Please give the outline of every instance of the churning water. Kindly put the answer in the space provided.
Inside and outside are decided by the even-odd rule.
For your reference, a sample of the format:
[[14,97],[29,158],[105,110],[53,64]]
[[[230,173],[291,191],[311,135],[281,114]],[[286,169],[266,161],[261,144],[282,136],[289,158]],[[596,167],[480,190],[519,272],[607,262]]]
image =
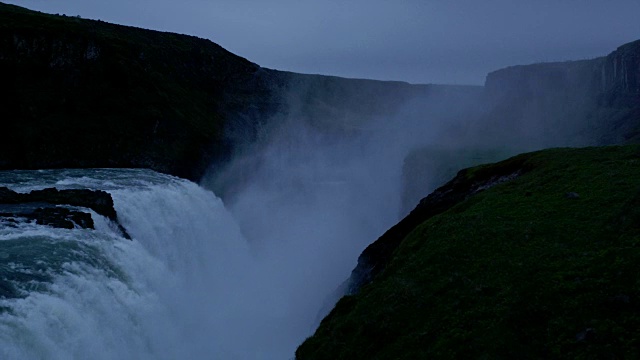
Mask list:
[[0,224],[0,340],[0,359],[116,359],[259,358],[268,351],[245,348],[251,332],[239,332],[230,323],[247,325],[251,320],[251,300],[257,304],[270,301],[268,292],[256,286],[247,286],[247,280],[258,275],[247,246],[234,220],[214,194],[188,181],[146,170],[95,170],[18,171],[4,172],[0,175],[0,185],[22,192],[48,187],[101,189],[110,193],[114,200],[119,220],[132,237],[132,241],[122,238],[117,228],[106,218],[92,212],[96,229],[57,229],[25,221]]
[[132,169],[97,169],[0,172],[0,185],[21,192],[51,187],[99,189],[111,193],[119,220],[133,240],[124,239],[116,225],[106,218],[92,212],[96,229],[59,229],[24,221],[0,223],[0,359],[290,359],[298,345],[315,330],[320,316],[338,299],[329,296],[348,276],[363,248],[398,219],[401,164],[412,142],[395,140],[393,130],[379,133],[338,142],[302,130],[284,133],[261,153],[257,168],[250,163],[242,172],[252,174],[248,180],[233,174],[225,181],[241,185],[225,206],[213,193],[192,182],[148,170]]

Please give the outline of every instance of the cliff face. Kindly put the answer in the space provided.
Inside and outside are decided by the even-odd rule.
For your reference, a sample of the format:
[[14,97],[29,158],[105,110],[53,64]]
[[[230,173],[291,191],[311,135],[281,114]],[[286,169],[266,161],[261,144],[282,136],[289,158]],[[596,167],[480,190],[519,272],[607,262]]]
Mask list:
[[558,63],[547,63],[510,67],[490,73],[487,77],[485,88],[487,93],[489,110],[476,129],[487,138],[497,135],[511,145],[522,143],[531,149],[568,145],[581,146],[598,143],[596,138],[600,135],[600,130],[595,129],[593,116],[596,112],[600,88],[598,71],[604,59],[599,59]]
[[492,97],[499,100],[506,97],[515,98],[525,97],[534,98],[545,96],[551,91],[552,93],[569,92],[574,93],[582,87],[582,92],[578,91],[578,94],[604,94],[624,96],[629,101],[631,96],[640,94],[640,40],[620,46],[607,56],[590,60],[574,61],[555,63],[544,63],[520,66],[514,66],[492,72],[486,78],[485,87]]
[[[214,155],[223,151],[223,127],[230,104],[246,100],[241,96],[260,67],[226,51],[209,41],[190,37],[113,25],[102,22],[42,14],[7,5],[0,5],[0,76],[3,80],[1,88],[0,105],[3,109],[3,129],[0,141],[0,168],[101,167],[146,167],[194,179]],[[251,95],[258,95],[261,89],[256,87]]]
[[486,78],[485,87],[490,96],[494,101],[499,102],[507,98],[537,98],[550,95],[556,95],[563,92],[569,92],[573,93],[580,88],[584,89],[583,93],[591,93],[600,89],[598,73],[604,62],[604,58],[599,58],[592,60],[572,61],[557,63],[542,63],[530,65],[519,65],[502,69],[489,73]]
[[601,126],[603,133],[609,134],[601,139],[602,143],[611,142],[640,143],[640,40],[623,45],[606,58],[600,69],[602,95],[599,99],[599,112],[604,120]]
[[320,127],[342,130],[351,122],[392,113],[405,102],[417,96],[430,96],[438,87],[409,85],[405,83],[347,79],[289,73],[265,69],[227,51],[210,41],[194,37],[115,25],[97,21],[44,14],[0,3],[0,106],[3,110],[3,130],[0,134],[0,169],[79,167],[143,167],[195,180],[199,179],[209,165],[223,163],[236,149],[254,141],[267,123],[283,116],[294,116]]
[[115,167],[143,167],[196,180],[200,178],[210,164],[223,164],[232,154],[256,141],[275,123],[289,117],[338,134],[349,134],[374,118],[390,118],[408,104],[422,103],[437,104],[440,114],[466,119],[467,141],[480,149],[498,141],[518,143],[519,148],[539,148],[549,146],[621,143],[638,141],[640,134],[638,102],[638,42],[627,44],[605,58],[585,61],[506,68],[488,75],[485,91],[480,87],[422,85],[297,74],[266,69],[228,52],[210,41],[193,37],[121,26],[96,21],[38,13],[14,6],[0,4],[0,105],[3,109],[3,130],[0,136],[0,168]]
[[629,96],[628,100],[634,100],[633,96],[636,96],[635,101],[640,94],[640,40],[619,47],[618,49],[606,57],[600,68],[601,72],[601,89],[606,92]]
[[480,133],[489,134],[492,128],[499,128],[506,133],[525,136],[533,139],[531,146],[535,148],[564,145],[600,145],[638,142],[640,133],[640,40],[622,46],[607,56],[590,60],[537,64],[525,66],[515,66],[493,72],[488,75],[485,84],[490,110],[476,128]]

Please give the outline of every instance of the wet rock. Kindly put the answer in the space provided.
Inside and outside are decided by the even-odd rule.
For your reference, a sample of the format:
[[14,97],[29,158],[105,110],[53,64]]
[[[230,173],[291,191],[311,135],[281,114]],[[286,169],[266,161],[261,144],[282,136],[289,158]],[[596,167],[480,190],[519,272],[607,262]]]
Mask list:
[[595,329],[591,328],[587,328],[577,334],[575,338],[576,338],[576,341],[581,342],[592,342],[594,341],[596,337],[596,333]]
[[578,193],[574,192],[569,192],[565,194],[565,198],[570,199],[576,199],[580,198],[580,195]]
[[40,190],[34,190],[29,193],[18,193],[6,187],[0,187],[0,205],[22,205],[33,204],[38,206],[26,206],[0,213],[0,217],[8,219],[19,217],[35,220],[38,224],[70,229],[76,227],[94,229],[94,223],[90,214],[79,210],[73,210],[63,207],[66,206],[88,208],[113,221],[118,227],[123,237],[130,239],[129,235],[118,221],[112,197],[109,193],[100,190],[78,189],[69,189],[59,190],[55,188],[47,188]]
[[608,298],[607,303],[608,307],[612,310],[618,312],[633,311],[636,306],[632,301],[631,296],[624,294],[619,294]]
[[74,210],[62,207],[49,206],[51,207],[38,207],[34,209],[27,207],[19,209],[13,212],[0,212],[0,217],[4,222],[10,226],[17,224],[19,218],[22,221],[34,221],[38,224],[59,228],[71,229],[76,228],[94,229],[94,223],[91,214],[78,210]]
[[55,188],[47,188],[42,190],[34,190],[24,196],[28,201],[35,202],[45,202],[60,205],[67,205],[90,208],[97,213],[117,222],[117,215],[115,210],[113,201],[110,194],[104,191],[99,190],[77,189],[59,190]]
[[631,300],[629,296],[628,295],[620,294],[610,298],[610,300],[612,303],[621,304],[630,304]]
[[60,228],[72,229],[78,227],[88,229],[94,229],[94,223],[91,214],[80,211],[76,211],[65,208],[57,207],[51,207],[49,208],[38,208],[33,213],[25,215],[27,218],[35,220],[37,224],[50,226]]

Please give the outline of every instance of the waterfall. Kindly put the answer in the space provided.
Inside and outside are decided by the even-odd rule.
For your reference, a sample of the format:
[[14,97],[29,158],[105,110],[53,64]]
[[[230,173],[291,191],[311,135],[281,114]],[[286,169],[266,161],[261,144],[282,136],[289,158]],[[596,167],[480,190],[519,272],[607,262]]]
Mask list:
[[190,182],[145,170],[7,171],[0,176],[0,184],[22,192],[46,187],[102,189],[112,194],[119,220],[131,235],[132,241],[124,239],[109,220],[92,212],[96,229],[57,229],[25,221],[11,226],[2,226],[0,232],[0,274],[5,285],[13,287],[16,294],[0,298],[0,359],[112,359],[251,358],[237,342],[246,341],[246,336],[228,323],[250,323],[251,311],[247,311],[247,297],[256,302],[269,300],[259,298],[260,287],[247,288],[248,281],[254,271],[249,250],[234,220],[214,194]]
[[[0,185],[21,192],[52,187],[102,190],[111,194],[120,224],[133,240],[124,239],[116,223],[90,210],[96,229],[56,229],[24,220],[0,225],[0,359],[288,359],[305,338],[313,333],[320,319],[338,298],[337,288],[346,280],[362,249],[398,219],[402,160],[414,143],[430,134],[430,125],[413,116],[402,120],[416,126],[381,120],[361,135],[337,139],[317,133],[312,129],[284,128],[263,151],[256,154],[260,161],[239,167],[242,173],[251,175],[245,179],[232,172],[224,180],[238,191],[224,203],[212,192],[189,181],[143,169],[95,169],[16,171],[0,172]],[[412,141],[405,131],[422,127],[422,131],[412,130]]]

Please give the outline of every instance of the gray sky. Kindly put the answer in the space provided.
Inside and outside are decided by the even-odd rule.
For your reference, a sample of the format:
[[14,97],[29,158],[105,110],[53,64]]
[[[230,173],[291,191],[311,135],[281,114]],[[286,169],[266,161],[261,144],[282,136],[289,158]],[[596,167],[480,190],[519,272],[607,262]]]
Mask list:
[[557,61],[590,58],[608,54],[620,45],[640,38],[640,0],[437,0],[329,0],[321,1],[299,0],[181,0],[1,0],[6,2],[45,12],[74,15],[134,26],[194,35],[212,40],[230,51],[266,67],[290,71],[387,80],[400,80],[419,83],[482,84],[487,72],[506,66],[544,61]]

